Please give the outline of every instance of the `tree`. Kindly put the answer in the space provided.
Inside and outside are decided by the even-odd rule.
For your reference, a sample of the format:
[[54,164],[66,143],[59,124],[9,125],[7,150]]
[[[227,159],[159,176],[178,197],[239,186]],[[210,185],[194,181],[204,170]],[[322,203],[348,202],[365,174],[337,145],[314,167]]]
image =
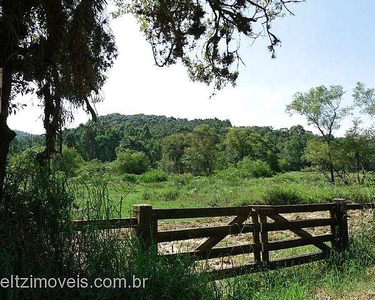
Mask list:
[[126,150],[126,151],[118,153],[116,164],[117,169],[120,173],[141,174],[147,171],[150,167],[150,162],[146,155],[142,152],[135,152],[130,150]]
[[301,125],[299,125],[290,127],[289,138],[281,144],[282,157],[290,164],[290,169],[294,171],[302,170],[301,169],[303,165],[302,158],[307,141],[312,135],[307,133]]
[[[242,62],[239,52],[241,35],[254,40],[264,32],[269,40],[269,49],[273,57],[275,57],[275,47],[281,42],[272,31],[271,26],[272,21],[284,15],[285,11],[291,13],[287,5],[291,3],[304,2],[299,0],[240,1],[194,0],[162,0],[158,1],[136,1],[129,10],[135,15],[146,38],[151,45],[156,65],[161,66],[171,65],[180,60],[187,69],[192,80],[214,85],[214,89],[220,89],[228,83],[235,85],[238,74],[238,64]],[[263,24],[257,28],[257,24]]]
[[353,127],[348,130],[343,141],[343,152],[346,154],[342,156],[347,157],[347,164],[350,170],[356,174],[356,180],[358,184],[364,184],[367,171],[374,169],[374,158],[375,150],[373,134],[372,130],[365,130],[360,127],[361,123],[360,119],[356,119],[353,123]]
[[328,88],[321,86],[315,88],[311,88],[307,93],[303,93],[299,92],[294,95],[292,103],[288,105],[286,111],[291,115],[296,113],[305,116],[309,125],[312,125],[318,129],[322,136],[328,147],[328,151],[327,153],[329,162],[330,178],[331,183],[335,183],[334,169],[332,159],[332,154],[330,149],[331,143],[334,137],[332,133],[340,127],[340,122],[349,114],[350,110],[349,108],[340,108],[342,97],[344,93],[342,86],[337,85],[333,85]]
[[234,156],[235,162],[241,161],[244,157],[249,157],[252,159],[266,159],[267,155],[267,150],[266,143],[263,137],[253,129],[249,127],[241,127],[239,128],[230,128],[230,129],[226,137],[226,141],[229,149],[233,152]]
[[65,120],[70,117],[69,107],[85,107],[95,118],[95,112],[90,101],[98,101],[98,93],[106,78],[105,74],[116,56],[116,49],[105,13],[105,0],[84,1],[66,0],[2,0],[0,4],[0,68],[3,68],[3,83],[0,119],[0,193],[2,192],[6,163],[6,159],[10,143],[15,138],[15,133],[8,127],[7,122],[8,115],[15,108],[14,97],[18,94],[31,92],[36,85],[35,91],[42,102],[44,109],[44,125],[46,132],[46,149],[40,159],[49,158],[55,151],[56,136],[60,133]]
[[137,151],[145,153],[151,163],[151,167],[155,168],[157,161],[161,159],[162,153],[162,146],[160,140],[156,137],[152,136],[149,128],[147,124],[146,124],[141,127],[135,127],[128,123],[125,126],[124,133],[119,145],[117,151],[122,151],[126,149]]
[[173,171],[180,174],[184,173],[184,165],[182,159],[185,153],[185,149],[188,147],[187,134],[183,133],[177,133],[164,138],[162,142],[164,159],[173,162]]
[[217,151],[218,136],[215,133],[211,127],[205,124],[203,124],[196,127],[190,135],[190,147],[187,148],[184,155],[183,160],[186,165],[188,170],[196,174],[212,174]]
[[[6,167],[6,159],[10,144],[16,134],[6,125],[9,112],[13,107],[15,94],[31,92],[33,84],[44,108],[44,125],[46,132],[46,150],[42,158],[49,158],[55,151],[56,138],[66,120],[71,116],[70,107],[83,107],[95,118],[92,102],[98,101],[98,93],[106,78],[106,71],[111,67],[116,56],[116,50],[106,15],[106,0],[1,0],[0,5],[0,68],[3,68],[3,83],[0,119],[0,194],[2,190]],[[191,0],[163,0],[159,1],[134,1],[129,11],[136,16],[147,39],[151,44],[156,64],[160,66],[170,65],[179,60],[186,66],[192,80],[213,84],[217,90],[229,83],[234,85],[238,76],[237,66],[241,59],[238,53],[240,36],[244,35],[251,39],[256,39],[264,30],[270,41],[269,49],[274,57],[276,46],[280,41],[271,30],[271,24],[273,20],[284,15],[285,11],[289,12],[288,4],[302,0],[239,1]],[[115,0],[120,9],[129,6],[125,1]],[[262,24],[259,30],[254,30],[253,24]]]
[[310,163],[314,170],[321,172],[322,174],[326,176],[327,180],[331,180],[331,178],[327,175],[326,171],[330,169],[332,163],[329,159],[328,152],[329,154],[329,147],[327,143],[318,138],[314,138],[307,141],[306,147],[304,152],[303,159]]
[[373,88],[366,88],[366,87],[363,83],[359,82],[357,82],[356,86],[353,91],[352,95],[354,99],[356,105],[362,108],[362,112],[365,113],[369,114],[371,116],[375,116],[375,89]]

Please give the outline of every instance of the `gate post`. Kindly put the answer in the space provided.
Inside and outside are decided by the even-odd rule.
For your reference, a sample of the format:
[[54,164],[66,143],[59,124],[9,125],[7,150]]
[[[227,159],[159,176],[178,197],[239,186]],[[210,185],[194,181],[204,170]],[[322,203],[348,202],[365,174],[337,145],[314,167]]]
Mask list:
[[138,204],[133,206],[133,215],[137,220],[138,224],[135,230],[137,236],[147,249],[151,249],[153,243],[156,243],[157,223],[153,215],[153,210],[151,205],[145,204]]
[[349,242],[348,222],[347,219],[347,201],[344,199],[333,199],[335,206],[333,211],[333,215],[337,222],[337,224],[335,227],[335,232],[332,232],[334,236],[334,240],[333,247],[334,250],[340,252],[344,251],[348,248]]

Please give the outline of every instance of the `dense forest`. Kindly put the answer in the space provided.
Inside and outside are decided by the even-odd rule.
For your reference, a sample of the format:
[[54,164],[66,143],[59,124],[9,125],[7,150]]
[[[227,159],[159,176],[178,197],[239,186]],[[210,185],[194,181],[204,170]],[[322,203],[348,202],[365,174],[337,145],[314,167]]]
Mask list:
[[[306,130],[300,125],[277,129],[267,126],[234,127],[229,120],[209,119],[201,119],[189,120],[163,116],[111,114],[99,117],[96,122],[90,121],[75,128],[64,130],[61,137],[63,156],[89,161],[113,162],[118,172],[140,174],[152,168],[158,168],[170,173],[192,173],[196,175],[211,174],[216,171],[233,167],[243,170],[247,170],[256,177],[268,177],[277,172],[308,170],[311,169],[320,171],[330,180],[328,172],[331,161],[334,168],[335,176],[345,183],[352,179],[359,183],[364,183],[366,172],[374,169],[373,155],[375,151],[375,145],[371,132],[361,130],[357,123],[343,137],[337,138],[333,137],[333,142],[328,146],[323,137]],[[28,136],[21,132],[12,149],[12,155],[19,155],[23,151],[42,144],[43,136]]]

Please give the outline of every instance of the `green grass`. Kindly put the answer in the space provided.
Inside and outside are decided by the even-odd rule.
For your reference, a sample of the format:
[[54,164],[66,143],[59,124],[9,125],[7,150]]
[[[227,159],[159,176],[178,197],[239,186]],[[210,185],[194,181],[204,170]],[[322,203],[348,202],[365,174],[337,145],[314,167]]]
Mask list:
[[[146,203],[158,208],[208,207],[229,206],[240,206],[254,204],[285,204],[308,203],[328,202],[335,198],[344,198],[354,202],[367,202],[374,201],[375,186],[370,179],[370,184],[361,186],[354,184],[346,186],[341,184],[332,185],[320,174],[308,172],[293,172],[278,174],[271,178],[245,178],[237,172],[226,170],[210,176],[199,176],[195,177],[190,174],[176,175],[169,175],[160,182],[145,182],[142,175],[123,176],[110,174],[101,174],[88,177],[83,180],[73,179],[81,188],[87,185],[99,186],[98,182],[103,182],[103,175],[107,183],[108,197],[117,204],[116,216],[120,215],[118,211],[121,205],[121,215],[125,217],[130,215],[134,204]],[[84,199],[83,201],[79,206],[85,205]]]
[[[106,218],[128,213],[133,203],[147,202],[156,207],[191,207],[264,203],[283,196],[283,201],[322,201],[341,193],[358,197],[352,200],[369,199],[366,193],[372,194],[372,187],[340,186],[333,188],[325,183],[317,174],[305,173],[288,173],[265,179],[247,179],[240,176],[225,176],[218,174],[209,177],[169,176],[167,181],[143,183],[138,176],[136,182],[106,173],[87,174],[86,178],[76,178],[68,182],[61,176],[37,169],[36,175],[29,176],[23,172],[8,175],[4,201],[0,208],[0,234],[4,243],[0,250],[1,277],[8,277],[13,274],[26,276],[31,274],[35,277],[74,277],[78,275],[91,279],[99,277],[121,277],[130,279],[132,275],[149,280],[145,289],[42,289],[28,290],[16,289],[0,290],[0,299],[203,299],[312,299],[317,295],[327,296],[332,299],[369,291],[375,287],[374,269],[375,261],[375,225],[370,224],[351,239],[350,250],[343,255],[334,257],[328,260],[302,266],[242,276],[221,281],[212,281],[207,275],[196,272],[191,261],[180,258],[170,260],[158,255],[155,250],[147,251],[137,241],[126,236],[119,236],[109,230],[100,231],[90,228],[78,233],[71,229],[71,217]],[[296,254],[299,250],[294,249],[285,254]],[[280,194],[277,187],[283,188]]]
[[226,280],[221,282],[221,288],[226,291],[226,295],[225,299],[346,299],[350,297],[355,300],[358,294],[370,293],[374,293],[375,289],[375,278],[373,275],[375,271],[375,232],[373,227],[358,235],[352,237],[349,250],[345,254],[338,256],[334,256],[328,260],[312,263],[306,265],[247,275]]

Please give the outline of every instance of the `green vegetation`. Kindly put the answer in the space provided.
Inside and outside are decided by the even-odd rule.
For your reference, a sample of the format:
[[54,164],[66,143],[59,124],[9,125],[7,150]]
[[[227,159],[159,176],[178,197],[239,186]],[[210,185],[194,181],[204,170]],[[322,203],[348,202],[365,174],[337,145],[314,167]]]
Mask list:
[[[352,237],[349,251],[341,256],[334,256],[328,260],[292,268],[246,275],[221,281],[212,281],[209,276],[197,272],[192,261],[180,258],[169,260],[157,255],[155,249],[145,252],[143,246],[123,232],[99,231],[89,227],[79,233],[72,230],[70,221],[73,215],[79,214],[87,219],[107,218],[114,215],[121,216],[121,206],[111,199],[111,181],[105,167],[93,162],[90,168],[95,171],[96,176],[90,176],[77,185],[78,177],[67,180],[63,172],[52,171],[48,166],[34,169],[33,173],[29,174],[16,164],[8,174],[5,197],[12,197],[7,206],[0,207],[2,225],[0,232],[6,239],[2,241],[0,266],[3,278],[13,274],[49,277],[74,277],[87,278],[90,282],[98,277],[121,277],[131,281],[133,275],[139,278],[148,278],[145,288],[135,289],[85,289],[81,288],[69,289],[36,289],[31,291],[22,289],[4,289],[0,291],[1,298],[28,299],[94,299],[259,299],[312,299],[318,294],[334,298],[364,292],[374,291],[375,281],[372,275],[375,262],[375,223],[368,224]],[[149,176],[153,179],[144,184],[145,191],[157,193],[158,201],[170,204],[179,200],[189,188],[198,188],[197,197],[206,197],[221,187],[218,193],[225,193],[228,187],[241,187],[241,181],[247,185],[251,182],[258,185],[279,184],[303,184],[300,190],[292,192],[287,190],[282,191],[286,196],[283,201],[295,201],[291,196],[303,197],[303,190],[308,184],[327,185],[326,181],[319,174],[309,173],[284,173],[271,178],[243,179],[241,173],[236,177],[221,173],[206,177],[194,177],[188,174],[168,176],[168,181],[159,181],[164,178],[163,173],[152,172],[141,175],[133,175],[142,186],[142,176]],[[281,194],[274,195],[274,189],[267,196],[278,200]],[[4,222],[8,217],[22,215],[24,218],[11,218],[12,222]],[[6,231],[17,232],[17,236],[3,235]],[[15,251],[21,247],[26,247],[28,252]],[[149,198],[155,200],[156,193]],[[29,163],[34,162],[31,156]]]
[[[14,275],[53,278],[80,276],[91,280],[97,277],[122,277],[130,280],[133,275],[149,280],[144,289],[0,289],[0,299],[291,299],[304,299],[320,293],[339,295],[365,283],[374,287],[374,279],[366,273],[372,272],[375,260],[373,223],[352,238],[350,250],[342,256],[313,265],[257,274],[213,283],[207,275],[196,273],[192,261],[179,259],[167,260],[157,255],[156,249],[147,250],[127,235],[115,234],[109,230],[99,231],[89,227],[78,233],[72,229],[72,218],[103,219],[128,215],[132,204],[145,201],[159,207],[244,205],[254,203],[302,203],[328,201],[337,196],[356,201],[373,201],[374,161],[375,148],[373,130],[362,128],[358,118],[344,137],[338,138],[332,134],[350,110],[339,106],[344,89],[340,86],[312,88],[309,92],[296,94],[288,110],[302,115],[321,132],[320,138],[298,126],[287,129],[274,129],[270,127],[232,127],[229,121],[211,120],[182,120],[171,118],[139,115],[133,116],[110,115],[75,129],[62,131],[74,108],[83,108],[96,118],[92,104],[100,101],[100,90],[106,80],[106,74],[118,54],[110,27],[105,1],[4,0],[0,2],[0,65],[2,73],[0,128],[0,278]],[[243,36],[254,40],[263,32],[269,39],[269,49],[273,57],[280,40],[272,33],[271,22],[290,11],[289,4],[303,1],[239,1],[218,4],[214,1],[199,0],[195,1],[134,1],[130,5],[123,1],[114,1],[117,16],[126,13],[134,14],[152,47],[155,63],[162,67],[181,61],[192,80],[210,84],[218,91],[229,83],[235,85],[241,60],[238,41]],[[8,116],[24,106],[16,103],[14,98],[35,91],[43,110],[44,137],[27,136],[21,133],[14,143],[15,133],[7,126]],[[359,82],[353,92],[354,103],[366,114],[374,116],[375,91]],[[324,178],[311,170],[324,174],[329,181]],[[263,24],[258,29],[253,23]]]
[[[375,144],[371,131],[364,131],[356,122],[343,138],[332,138],[329,145],[325,139],[304,130],[302,126],[295,126],[289,129],[274,129],[270,127],[232,127],[229,121],[211,120],[195,120],[191,121],[144,115],[130,116],[110,115],[101,118],[97,124],[91,123],[64,132],[62,155],[55,153],[50,161],[41,160],[42,147],[21,137],[11,156],[6,184],[6,197],[16,200],[1,208],[3,219],[0,233],[7,237],[0,262],[4,274],[41,274],[45,277],[79,275],[91,280],[95,277],[122,277],[130,279],[132,275],[150,279],[145,289],[37,290],[30,297],[21,291],[3,291],[1,296],[30,299],[46,298],[111,299],[275,299],[313,299],[316,295],[338,298],[348,293],[362,293],[375,288],[373,277],[375,259],[374,226],[370,224],[352,237],[350,250],[341,257],[334,257],[330,260],[292,268],[242,276],[221,281],[213,281],[206,275],[198,273],[193,262],[185,259],[166,260],[156,255],[156,248],[149,252],[126,234],[95,230],[89,227],[79,234],[71,229],[70,219],[105,219],[131,216],[133,204],[146,203],[158,208],[240,206],[252,204],[287,204],[328,202],[335,198],[344,198],[354,202],[374,202],[375,188],[375,165],[372,155]],[[9,215],[29,216],[13,223],[6,221]],[[15,240],[4,232],[17,232],[24,238]],[[305,249],[285,250],[282,255],[294,255]],[[17,252],[20,247],[28,248],[28,255]],[[335,173],[333,183],[330,173],[331,168]]]

